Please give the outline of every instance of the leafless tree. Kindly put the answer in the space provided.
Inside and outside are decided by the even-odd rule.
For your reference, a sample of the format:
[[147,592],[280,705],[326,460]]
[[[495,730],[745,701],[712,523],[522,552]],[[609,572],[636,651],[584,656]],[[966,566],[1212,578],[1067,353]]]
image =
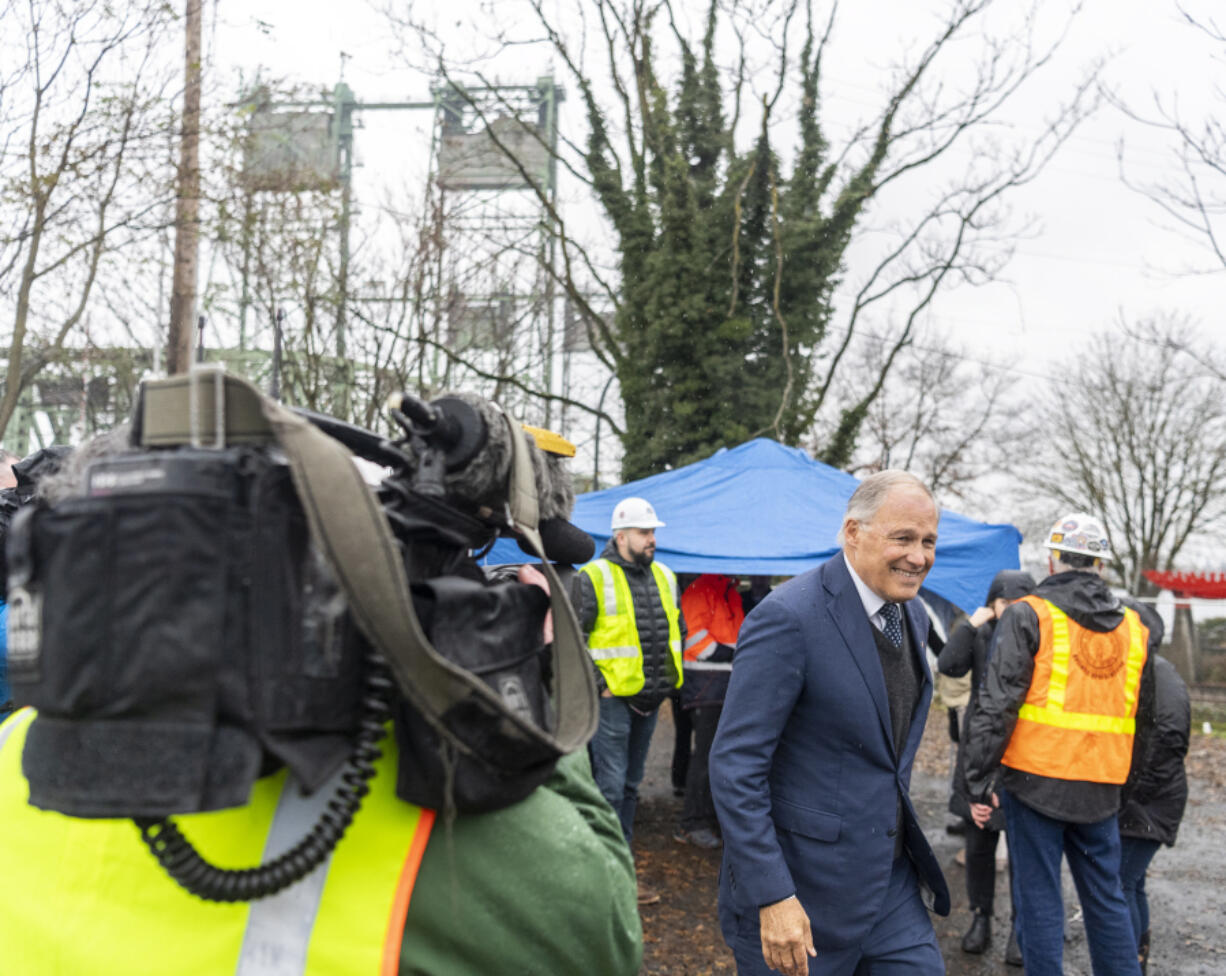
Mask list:
[[1041,432],[1026,451],[1015,458],[1016,475],[1036,493],[1071,509],[1097,513],[1106,520],[1122,583],[1133,593],[1150,592],[1142,573],[1149,569],[1172,569],[1188,541],[1196,534],[1222,530],[1226,513],[1226,384],[1218,361],[1210,371],[1185,350],[1198,346],[1189,322],[1168,313],[1132,324],[1122,322],[1099,333],[1084,350],[1050,363],[1051,378],[1035,429]]
[[1127,165],[1127,145],[1121,141],[1118,151],[1122,178],[1132,188],[1148,197],[1172,220],[1175,229],[1207,246],[1208,262],[1179,270],[1190,275],[1221,274],[1226,271],[1226,29],[1212,16],[1197,17],[1182,6],[1176,6],[1195,39],[1206,39],[1218,49],[1212,61],[1223,73],[1209,91],[1209,105],[1202,117],[1188,117],[1176,95],[1155,89],[1148,107],[1133,106],[1111,93],[1112,103],[1134,120],[1172,135],[1171,164],[1160,178],[1146,180],[1134,179]]
[[[973,357],[967,350],[942,333],[930,332],[904,349],[895,363],[890,380],[868,412],[848,470],[859,475],[899,467],[919,475],[943,502],[956,500],[964,507],[986,508],[981,479],[997,468],[1001,444],[1008,444],[1024,421],[1024,405],[1017,396],[1009,396],[1014,377],[1002,363]],[[834,396],[847,401],[882,374],[888,347],[867,334],[845,366]],[[819,418],[814,443],[822,443],[829,435],[820,425],[837,423],[837,415]]]
[[8,323],[4,336],[7,364],[0,401],[0,431],[8,425],[21,394],[47,365],[59,357],[88,317],[91,293],[109,262],[156,229],[165,218],[165,204],[171,191],[159,136],[170,126],[158,48],[175,19],[167,4],[150,0],[116,5],[102,0],[4,0],[0,7],[4,28],[0,64],[0,197],[5,203],[0,225],[0,303]]

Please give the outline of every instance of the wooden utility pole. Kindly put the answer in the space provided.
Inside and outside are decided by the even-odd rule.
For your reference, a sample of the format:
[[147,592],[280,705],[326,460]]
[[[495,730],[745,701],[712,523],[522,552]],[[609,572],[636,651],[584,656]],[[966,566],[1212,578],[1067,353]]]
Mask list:
[[185,83],[177,188],[174,267],[168,342],[167,373],[173,374],[187,371],[191,361],[195,315],[198,254],[200,177],[199,164],[200,115],[202,76],[202,0],[186,0]]

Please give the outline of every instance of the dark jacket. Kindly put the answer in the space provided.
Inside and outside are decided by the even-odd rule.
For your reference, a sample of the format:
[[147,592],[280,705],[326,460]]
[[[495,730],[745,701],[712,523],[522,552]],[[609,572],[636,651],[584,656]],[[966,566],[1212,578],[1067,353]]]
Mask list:
[[[1040,639],[1039,621],[1033,609],[1026,603],[1012,604],[998,622],[995,645],[975,712],[968,723],[966,775],[970,799],[987,803],[1000,770],[1000,786],[1037,811],[1055,819],[1078,823],[1095,823],[1119,813],[1121,787],[1114,784],[1061,780],[999,766],[1030,686]],[[1035,595],[1056,605],[1080,626],[1099,632],[1112,632],[1123,620],[1123,605],[1096,573],[1072,571],[1049,576],[1038,585]],[[1143,669],[1137,718],[1138,744],[1153,721],[1153,662],[1161,639],[1161,632],[1151,628],[1147,662]]]
[[[622,559],[611,538],[600,557],[616,564],[625,571],[635,611],[635,619],[643,654],[644,685],[641,691],[627,700],[630,705],[643,712],[653,711],[676,688],[679,676],[673,662],[668,642],[668,622],[650,566],[642,566]],[[572,586],[572,598],[581,628],[585,635],[594,630],[597,614],[597,599],[590,579],[585,572],[576,572]],[[606,687],[602,674],[596,669],[597,689],[602,693]],[[679,632],[683,640],[686,633],[685,619],[679,619]]]
[[[689,709],[704,707],[721,707],[725,699],[730,676],[730,671],[708,670],[697,670],[691,667],[684,667],[684,682],[680,692],[682,708]],[[719,653],[725,653],[729,661],[736,648],[726,645],[719,645]]]
[[1144,751],[1135,750],[1132,774],[1123,791],[1122,807],[1119,819],[1121,835],[1156,840],[1173,847],[1186,804],[1188,793],[1184,762],[1188,750],[1191,718],[1188,690],[1172,664],[1164,658],[1159,657],[1154,660],[1155,717],[1154,728]]
[[[971,819],[969,805],[971,801],[966,780],[966,744],[971,717],[977,707],[980,687],[986,674],[988,658],[997,622],[994,618],[975,628],[971,625],[968,618],[964,618],[954,629],[938,657],[938,671],[951,677],[960,677],[970,671],[972,675],[970,696],[963,719],[957,754],[957,762],[949,805],[950,812],[967,820]],[[1000,831],[1005,827],[1003,810],[995,809],[986,829]]]

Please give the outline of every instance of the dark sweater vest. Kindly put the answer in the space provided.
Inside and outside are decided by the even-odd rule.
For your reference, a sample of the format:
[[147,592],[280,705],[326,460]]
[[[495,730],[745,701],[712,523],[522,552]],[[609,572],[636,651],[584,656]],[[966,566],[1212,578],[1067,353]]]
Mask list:
[[[873,625],[872,630],[879,655],[886,688],[896,756],[901,756],[919,696],[921,679],[918,661],[914,652],[906,613],[902,612],[903,641],[899,647],[894,647],[887,637]],[[902,852],[902,799],[900,793],[897,799],[894,857],[898,857]]]

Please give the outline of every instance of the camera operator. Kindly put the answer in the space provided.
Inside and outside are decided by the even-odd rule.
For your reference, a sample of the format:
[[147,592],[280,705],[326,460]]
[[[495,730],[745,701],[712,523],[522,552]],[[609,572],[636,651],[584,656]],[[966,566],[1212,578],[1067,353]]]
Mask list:
[[[181,453],[204,473],[192,481],[152,452],[106,435],[40,486],[41,523],[33,513],[8,549],[15,627],[9,638],[25,671],[12,678],[20,710],[0,726],[0,860],[6,867],[0,898],[0,940],[6,973],[23,976],[86,972],[103,976],[331,974],[632,974],[639,969],[642,949],[633,864],[617,819],[594,784],[584,748],[560,756],[518,799],[476,813],[464,805],[465,756],[442,747],[438,810],[402,798],[414,743],[402,734],[407,700],[389,692],[396,735],[364,740],[371,723],[351,717],[400,671],[364,672],[365,692],[346,684],[345,622],[335,615],[309,630],[340,601],[358,616],[342,567],[311,576],[312,543],[268,555],[288,564],[302,602],[290,642],[302,659],[275,660],[277,634],[258,629],[282,595],[264,577],[259,546],[244,572],[226,577],[205,559],[210,536],[249,528],[232,503],[216,504],[229,448]],[[252,589],[254,668],[229,672],[198,696],[209,621],[200,622],[201,591],[229,599],[236,580]],[[65,631],[51,611],[56,568],[70,564],[73,587],[87,593],[72,632],[88,645],[92,632],[145,625],[141,640],[83,648],[80,668],[59,681],[51,651]],[[291,871],[316,834],[336,834],[319,865],[283,886],[247,895],[243,876]],[[283,485],[313,518],[296,466],[292,490],[283,457],[270,449],[272,479],[258,482],[258,517],[265,518]],[[157,685],[140,704],[133,670],[156,659],[139,656],[158,643],[185,678],[145,677]],[[500,590],[462,581],[491,600],[512,598],[532,607],[537,647],[548,602],[536,585]],[[412,598],[427,634],[441,648],[443,627],[469,623],[443,616],[445,587],[437,581],[431,620],[415,578]],[[124,519],[156,530],[146,547],[125,547],[123,536],[99,536],[95,552],[79,544]],[[230,665],[247,634],[216,618],[216,661]],[[278,695],[296,681],[303,689],[288,712]],[[140,572],[163,590],[143,595],[133,581]],[[166,703],[195,707],[202,709],[181,722]],[[236,689],[236,673],[271,677]],[[239,451],[240,476],[260,459]],[[338,801],[346,787],[356,798],[346,814]],[[302,531],[302,517],[290,512],[288,531]],[[57,532],[79,548],[57,551]],[[140,477],[148,486],[121,498]],[[246,727],[233,717],[249,706]],[[54,692],[60,711],[45,706]]]

